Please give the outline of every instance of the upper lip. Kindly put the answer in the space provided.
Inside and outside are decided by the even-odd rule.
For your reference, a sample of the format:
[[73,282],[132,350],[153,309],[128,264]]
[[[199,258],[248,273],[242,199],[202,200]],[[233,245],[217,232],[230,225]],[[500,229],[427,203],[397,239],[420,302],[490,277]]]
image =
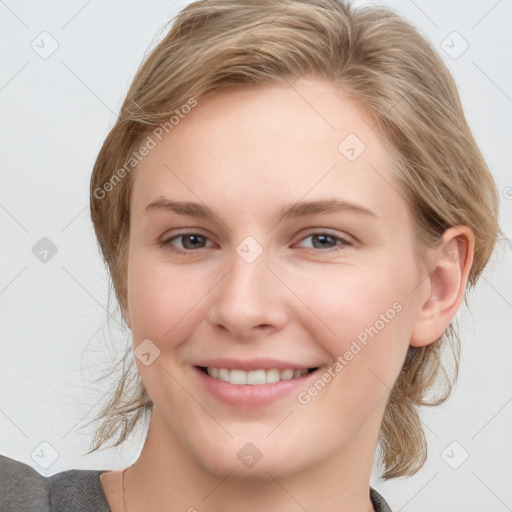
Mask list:
[[287,369],[292,369],[296,370],[303,369],[317,368],[319,365],[304,364],[268,358],[259,358],[255,359],[239,360],[228,358],[217,358],[201,361],[195,364],[196,366],[214,368],[238,369],[246,371],[250,371],[262,369],[266,370],[275,368],[280,370]]

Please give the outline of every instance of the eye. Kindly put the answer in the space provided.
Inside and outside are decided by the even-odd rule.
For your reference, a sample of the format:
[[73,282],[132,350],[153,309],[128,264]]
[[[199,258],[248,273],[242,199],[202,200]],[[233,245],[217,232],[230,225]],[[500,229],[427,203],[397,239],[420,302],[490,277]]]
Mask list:
[[207,237],[197,233],[183,233],[171,237],[166,239],[159,244],[163,246],[168,246],[174,251],[183,253],[193,251],[193,250],[205,248],[209,240]]
[[[168,247],[172,250],[178,253],[188,253],[211,246],[211,241],[205,236],[198,233],[181,233],[168,238],[159,243],[161,246]],[[352,242],[346,238],[334,235],[324,232],[320,232],[310,234],[301,240],[298,245],[304,247],[325,250],[341,250],[347,246],[351,246]]]
[[302,245],[302,247],[307,247],[317,249],[327,249],[342,250],[343,247],[352,245],[352,243],[347,239],[327,233],[323,232],[313,233],[302,239],[300,243],[310,240],[310,242],[305,245]]

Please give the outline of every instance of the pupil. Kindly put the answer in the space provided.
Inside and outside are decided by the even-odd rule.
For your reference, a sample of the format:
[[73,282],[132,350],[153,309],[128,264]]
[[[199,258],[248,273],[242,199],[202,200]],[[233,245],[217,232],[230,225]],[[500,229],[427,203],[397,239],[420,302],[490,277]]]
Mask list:
[[[335,244],[335,238],[330,235],[325,234],[322,234],[318,235],[314,235],[313,240],[313,245],[317,248],[333,247]],[[320,242],[320,246],[319,247],[315,244],[315,240],[316,241]]]
[[201,245],[203,241],[203,237],[200,235],[188,235],[183,238],[183,246],[188,249],[192,248],[192,249],[197,247]]

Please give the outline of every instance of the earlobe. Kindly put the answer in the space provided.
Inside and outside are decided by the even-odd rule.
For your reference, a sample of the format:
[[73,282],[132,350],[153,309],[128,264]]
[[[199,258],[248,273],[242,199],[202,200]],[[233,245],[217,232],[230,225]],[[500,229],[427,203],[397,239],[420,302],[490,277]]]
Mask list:
[[426,298],[422,299],[411,336],[410,345],[419,347],[428,345],[440,338],[454,317],[463,299],[473,261],[474,245],[474,236],[471,230],[466,226],[456,226],[447,229],[443,235],[442,243],[432,251],[432,255],[429,263],[431,271],[428,277],[422,285],[422,289],[426,291]]

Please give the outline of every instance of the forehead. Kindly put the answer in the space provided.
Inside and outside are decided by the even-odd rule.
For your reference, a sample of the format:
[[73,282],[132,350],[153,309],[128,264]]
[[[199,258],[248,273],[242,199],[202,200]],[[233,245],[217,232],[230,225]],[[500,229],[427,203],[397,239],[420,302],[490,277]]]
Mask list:
[[173,128],[142,161],[137,167],[131,205],[140,211],[158,196],[180,195],[180,199],[202,201],[214,209],[221,208],[251,212],[303,198],[310,200],[339,196],[348,201],[364,203],[383,211],[403,200],[392,169],[392,159],[386,145],[369,119],[361,111],[356,104],[346,98],[341,90],[321,81],[305,78],[278,86],[263,86],[228,89],[198,100],[198,105]]

